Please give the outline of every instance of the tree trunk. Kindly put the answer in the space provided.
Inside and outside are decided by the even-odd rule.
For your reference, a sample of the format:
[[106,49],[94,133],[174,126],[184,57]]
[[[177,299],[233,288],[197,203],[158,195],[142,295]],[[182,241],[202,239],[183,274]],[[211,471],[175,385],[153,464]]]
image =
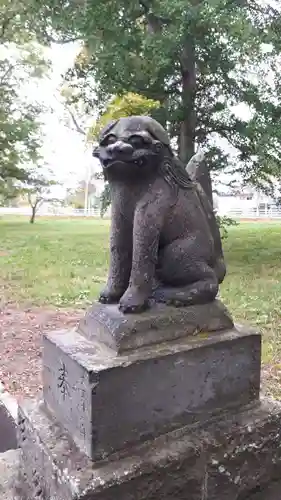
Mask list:
[[36,212],[36,206],[32,206],[31,209],[32,207],[32,214],[30,219],[30,223],[33,224],[35,220]]
[[[194,154],[195,150],[195,141],[196,119],[195,107],[196,85],[195,45],[194,44],[194,40],[187,35],[185,39],[182,53],[180,59],[182,83],[182,94],[181,99],[182,103],[181,112],[181,120],[178,141],[178,154],[183,163],[187,163]],[[163,24],[162,19],[151,13],[150,9],[145,2],[140,2],[145,14],[149,33],[158,33],[162,31]],[[164,127],[165,116],[160,110],[158,119]],[[192,4],[197,5],[198,0],[193,0]],[[169,18],[167,22],[171,22]],[[163,102],[161,98],[159,102]]]
[[165,129],[167,125],[168,114],[167,109],[165,103],[161,102],[161,107],[152,111],[151,115],[155,120],[157,120]]
[[179,158],[186,164],[195,152],[195,140],[196,118],[195,106],[196,88],[196,76],[195,53],[195,47],[192,40],[188,39],[185,44],[181,58],[182,90],[182,120],[180,125],[179,144]]

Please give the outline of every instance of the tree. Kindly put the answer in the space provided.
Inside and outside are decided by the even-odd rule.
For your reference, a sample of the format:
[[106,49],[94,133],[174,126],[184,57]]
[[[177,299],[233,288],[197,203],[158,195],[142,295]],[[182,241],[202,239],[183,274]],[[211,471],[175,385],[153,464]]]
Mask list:
[[88,132],[88,136],[90,140],[97,140],[102,128],[111,120],[117,120],[122,117],[126,117],[134,115],[153,115],[153,111],[160,108],[160,102],[155,100],[149,99],[144,96],[129,92],[121,96],[116,96],[111,100],[109,102],[105,110],[98,118]]
[[26,196],[26,197],[31,208],[31,212],[30,223],[34,223],[37,212],[44,202],[56,202],[59,200],[52,195],[52,187],[58,184],[57,182],[47,177],[46,174],[38,173],[36,169],[35,171],[29,173],[29,177],[25,184],[22,186],[21,191],[22,195]]
[[27,179],[26,164],[32,162],[36,164],[40,157],[41,138],[40,123],[40,114],[43,107],[29,100],[25,90],[26,83],[32,80],[36,82],[45,75],[48,65],[42,54],[42,50],[34,40],[34,36],[27,28],[22,17],[24,10],[23,5],[7,0],[0,0],[0,40],[1,44],[0,65],[0,199],[3,203],[17,195],[18,183]]
[[11,43],[20,44],[27,43],[34,39],[34,35],[36,23],[35,19],[32,15],[32,2],[17,0],[0,0],[0,38],[1,44]]
[[96,187],[94,183],[93,178],[88,181],[82,180],[80,181],[75,189],[69,189],[66,198],[66,203],[78,209],[83,208],[87,209],[88,207],[84,205],[88,197],[93,197],[96,193]]
[[[281,178],[281,133],[279,122],[281,113],[280,98],[279,60],[280,44],[280,8],[255,0],[135,0],[131,2],[111,0],[104,2],[97,0],[83,4],[74,0],[62,0],[58,9],[51,0],[43,2],[33,0],[41,16],[61,39],[79,38],[85,43],[73,70],[67,74],[68,83],[75,89],[75,101],[80,97],[89,109],[97,108],[102,112],[110,96],[133,92],[161,102],[157,115],[159,120],[169,128],[170,135],[175,139],[180,157],[184,162],[188,161],[198,146],[209,150],[212,154],[210,160],[212,166],[220,169],[226,167],[253,184],[270,186],[270,175]],[[246,106],[249,117],[241,118],[235,109],[242,104]],[[235,161],[231,163],[229,153],[223,153],[223,144],[236,153]]]

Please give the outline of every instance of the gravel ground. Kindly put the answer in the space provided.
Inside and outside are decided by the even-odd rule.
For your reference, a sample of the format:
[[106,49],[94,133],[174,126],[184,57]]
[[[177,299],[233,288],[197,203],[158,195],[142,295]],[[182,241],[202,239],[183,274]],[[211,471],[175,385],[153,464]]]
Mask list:
[[4,310],[0,311],[0,381],[4,386],[5,389],[18,398],[21,396],[27,397],[31,397],[37,394],[42,388],[41,377],[41,337],[44,332],[57,329],[74,327],[84,313],[82,310],[71,310],[67,309],[59,310],[53,309],[31,308],[24,310],[19,309],[12,306],[6,306]]

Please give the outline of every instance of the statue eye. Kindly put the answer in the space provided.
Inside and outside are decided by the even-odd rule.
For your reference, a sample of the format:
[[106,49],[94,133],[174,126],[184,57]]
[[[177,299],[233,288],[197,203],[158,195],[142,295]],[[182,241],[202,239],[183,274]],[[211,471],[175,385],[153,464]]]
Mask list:
[[145,147],[145,142],[142,136],[134,135],[130,137],[128,141],[133,147],[137,148],[141,148]]
[[105,138],[101,143],[102,146],[106,146],[105,147],[115,143],[117,139],[115,135],[110,135],[106,137]]

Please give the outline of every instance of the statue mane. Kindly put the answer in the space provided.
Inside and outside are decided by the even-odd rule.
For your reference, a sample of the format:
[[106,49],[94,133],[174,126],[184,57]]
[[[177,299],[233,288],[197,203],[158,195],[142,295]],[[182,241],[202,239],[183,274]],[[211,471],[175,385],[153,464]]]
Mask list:
[[170,151],[166,151],[165,155],[161,164],[160,171],[166,181],[173,187],[175,186],[180,187],[183,189],[191,189],[194,184],[188,173],[181,162],[177,157],[171,155]]

